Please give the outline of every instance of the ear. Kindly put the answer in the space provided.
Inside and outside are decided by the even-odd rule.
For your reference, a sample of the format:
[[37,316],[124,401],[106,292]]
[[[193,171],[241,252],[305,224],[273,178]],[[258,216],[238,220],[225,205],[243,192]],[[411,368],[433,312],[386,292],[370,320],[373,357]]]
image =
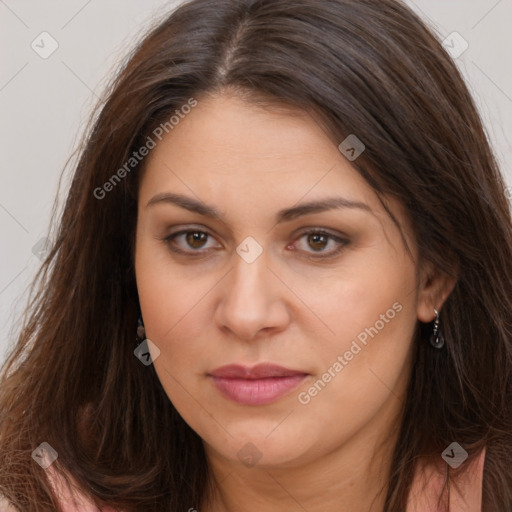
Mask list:
[[436,267],[431,263],[425,263],[420,273],[420,279],[418,295],[417,310],[417,314],[418,320],[425,323],[432,322],[435,318],[434,307],[439,313],[444,303],[453,290],[457,281],[456,277],[447,274]]

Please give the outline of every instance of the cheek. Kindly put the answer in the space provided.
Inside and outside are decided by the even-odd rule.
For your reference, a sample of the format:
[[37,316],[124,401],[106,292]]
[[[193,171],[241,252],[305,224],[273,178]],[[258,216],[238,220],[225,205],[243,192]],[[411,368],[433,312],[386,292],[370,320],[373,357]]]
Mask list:
[[152,249],[151,243],[142,243],[137,247],[135,268],[139,298],[147,336],[160,350],[160,355],[154,360],[153,365],[159,379],[169,399],[186,421],[193,424],[200,435],[208,435],[196,425],[210,425],[211,419],[206,412],[192,397],[198,396],[196,387],[199,379],[204,378],[200,369],[208,364],[208,357],[204,352],[201,342],[204,338],[205,323],[208,319],[207,315],[202,315],[201,310],[204,306],[205,293],[211,286],[200,284],[197,276],[189,275],[188,271],[176,272],[178,267],[169,265],[169,261],[161,257],[161,251]]
[[361,404],[372,403],[376,406],[396,386],[403,373],[408,370],[408,362],[416,325],[416,274],[414,265],[405,254],[401,256],[392,250],[386,251],[381,248],[354,260],[338,273],[323,281],[323,292],[316,296],[313,309],[329,328],[330,334],[324,329],[322,337],[309,338],[308,350],[315,356],[321,381],[317,387],[324,397],[316,402],[334,401],[356,407]]
[[357,414],[363,416],[376,410],[389,396],[390,392],[399,394],[403,389],[404,379],[408,373],[413,338],[416,326],[416,277],[414,264],[405,257],[399,259],[394,252],[381,252],[378,258],[372,258],[372,264],[362,259],[337,284],[333,283],[324,305],[325,319],[336,335],[329,337],[324,336],[322,346],[316,345],[316,349],[322,360],[321,380],[316,387],[321,390],[323,397],[317,400],[313,410],[321,404],[337,403],[345,410],[353,410],[355,423]]
[[215,285],[216,279],[207,272],[198,272],[191,267],[171,265],[169,256],[158,246],[161,241],[144,241],[137,245],[135,263],[138,293],[147,336],[159,349],[162,355],[155,360],[155,369],[159,369],[165,362],[165,368],[174,375],[190,375],[190,371],[208,364],[201,351],[201,342],[212,316],[206,312],[208,291]]
[[332,354],[349,350],[353,340],[358,339],[363,346],[369,346],[371,340],[381,340],[381,346],[393,340],[397,343],[409,344],[416,322],[416,306],[417,286],[415,266],[406,253],[397,253],[387,244],[376,244],[363,251],[356,251],[345,258],[339,266],[329,271],[306,276],[297,274],[288,278],[294,280],[294,290],[323,324],[322,329],[318,329],[310,348],[320,354],[328,354],[332,359]]

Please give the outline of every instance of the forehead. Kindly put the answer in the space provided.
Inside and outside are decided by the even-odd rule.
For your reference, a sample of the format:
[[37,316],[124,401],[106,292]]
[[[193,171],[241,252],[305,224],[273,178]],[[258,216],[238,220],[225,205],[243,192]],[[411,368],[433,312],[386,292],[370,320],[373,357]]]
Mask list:
[[142,188],[155,190],[167,183],[171,185],[182,177],[181,188],[185,182],[196,185],[207,194],[221,193],[224,197],[233,189],[252,197],[259,193],[269,196],[278,190],[286,192],[288,200],[299,201],[305,194],[310,199],[333,189],[370,198],[375,195],[369,186],[351,165],[324,131],[306,112],[278,107],[274,110],[250,104],[235,96],[216,96],[200,100],[195,108],[187,114],[166,134],[149,155],[144,175]]

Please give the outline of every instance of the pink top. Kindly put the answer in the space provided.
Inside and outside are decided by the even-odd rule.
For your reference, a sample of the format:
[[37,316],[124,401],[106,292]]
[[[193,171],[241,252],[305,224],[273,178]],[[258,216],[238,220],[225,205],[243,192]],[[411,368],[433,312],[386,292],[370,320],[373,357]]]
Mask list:
[[[485,448],[476,460],[467,469],[461,478],[460,487],[460,494],[452,485],[449,494],[445,492],[439,504],[438,502],[445,478],[446,464],[441,460],[437,466],[430,466],[418,465],[416,468],[410,493],[405,512],[482,512],[482,485],[485,454]],[[112,507],[104,507],[101,511],[87,500],[80,494],[76,494],[74,499],[71,493],[50,465],[46,470],[49,476],[49,480],[57,496],[60,496],[61,504],[63,512],[116,512]]]

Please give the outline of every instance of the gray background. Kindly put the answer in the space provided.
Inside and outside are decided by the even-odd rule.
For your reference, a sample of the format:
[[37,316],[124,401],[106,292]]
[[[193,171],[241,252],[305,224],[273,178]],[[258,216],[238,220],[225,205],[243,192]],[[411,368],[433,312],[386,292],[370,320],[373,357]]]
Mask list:
[[[0,0],[0,48],[1,55],[0,82],[0,184],[0,226],[1,246],[0,285],[0,364],[5,360],[7,350],[15,343],[18,328],[14,321],[23,310],[30,282],[41,262],[32,251],[47,233],[53,199],[59,191],[59,204],[63,203],[72,168],[66,168],[58,192],[59,179],[66,163],[78,146],[84,125],[113,68],[144,30],[179,2],[158,0],[74,0],[70,1]],[[512,173],[510,167],[512,148],[512,73],[510,64],[512,0],[409,0],[409,4],[436,30],[442,40],[455,30],[469,43],[468,49],[456,60],[476,100],[508,185],[512,187]],[[58,42],[58,49],[44,60],[31,46],[34,40],[44,52],[50,48],[50,40],[41,43],[40,34],[45,31]]]

